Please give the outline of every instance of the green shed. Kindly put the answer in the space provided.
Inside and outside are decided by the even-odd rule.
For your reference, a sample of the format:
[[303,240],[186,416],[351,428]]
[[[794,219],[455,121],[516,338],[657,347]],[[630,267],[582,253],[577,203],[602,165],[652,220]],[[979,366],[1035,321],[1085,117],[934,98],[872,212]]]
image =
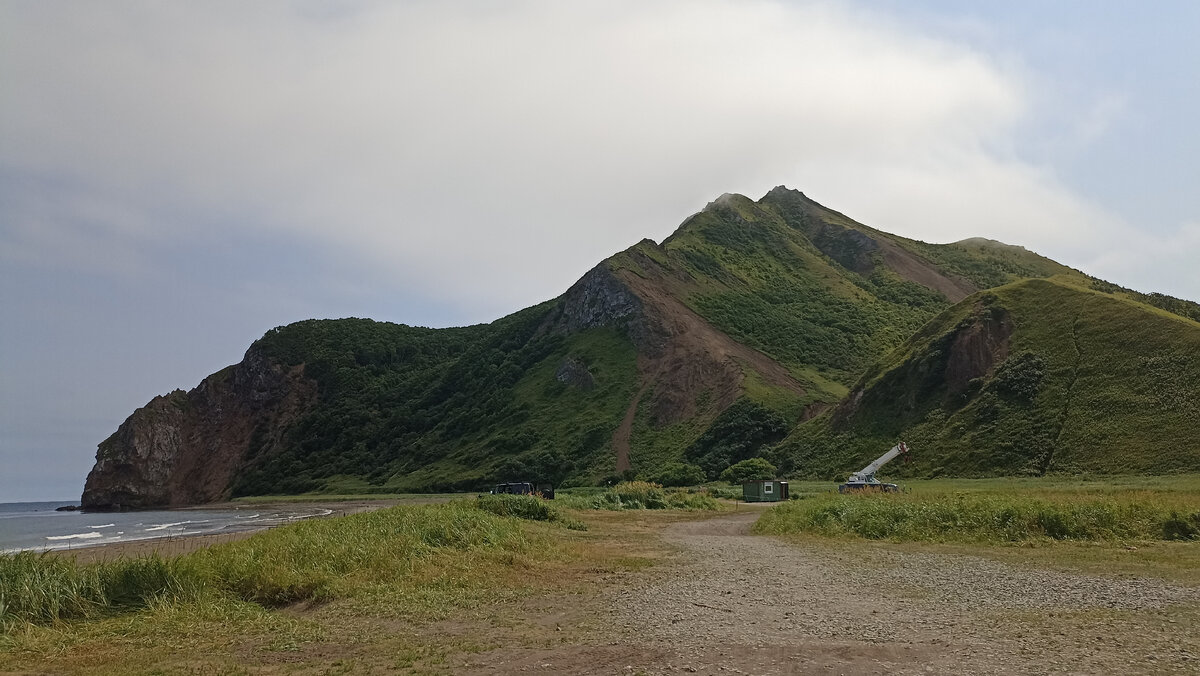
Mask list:
[[786,500],[789,498],[788,487],[788,482],[780,480],[756,480],[743,482],[743,502],[770,502]]

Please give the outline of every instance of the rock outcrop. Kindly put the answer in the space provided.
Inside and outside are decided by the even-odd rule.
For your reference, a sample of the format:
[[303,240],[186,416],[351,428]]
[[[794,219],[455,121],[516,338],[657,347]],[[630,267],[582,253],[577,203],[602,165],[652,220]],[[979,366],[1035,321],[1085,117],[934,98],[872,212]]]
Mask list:
[[155,398],[127,418],[115,433],[98,445],[96,464],[87,477],[81,503],[83,509],[98,510],[140,509],[198,504],[228,498],[231,481],[249,454],[269,453],[290,424],[309,407],[316,394],[315,384],[302,375],[302,367],[288,367],[273,363],[252,346],[241,362],[209,376],[190,392],[179,390]]

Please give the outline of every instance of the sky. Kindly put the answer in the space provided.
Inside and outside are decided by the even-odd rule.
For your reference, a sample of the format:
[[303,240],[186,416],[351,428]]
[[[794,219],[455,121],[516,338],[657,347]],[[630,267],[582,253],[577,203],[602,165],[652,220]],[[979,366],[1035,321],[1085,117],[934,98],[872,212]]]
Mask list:
[[238,361],[250,343],[272,327],[311,317],[361,317],[435,327],[485,322],[559,294],[598,261],[647,237],[660,241],[689,215],[725,191],[759,197],[781,183],[875,228],[936,243],[980,236],[1018,244],[1122,286],[1200,300],[1200,130],[1200,2],[1010,1],[1006,2],[709,0],[534,2],[167,2],[3,0],[0,14],[0,501],[77,498],[99,444],[139,405]]

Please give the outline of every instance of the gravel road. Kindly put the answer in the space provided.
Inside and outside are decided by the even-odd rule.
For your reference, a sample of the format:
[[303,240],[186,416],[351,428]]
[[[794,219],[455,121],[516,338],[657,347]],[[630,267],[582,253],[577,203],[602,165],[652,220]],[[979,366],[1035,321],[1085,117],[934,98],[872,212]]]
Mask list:
[[1115,579],[1020,567],[972,556],[902,552],[887,548],[838,543],[796,544],[750,534],[749,528],[760,512],[754,510],[727,517],[672,525],[664,537],[678,551],[672,561],[612,592],[608,605],[611,622],[622,631],[630,657],[626,673],[782,674],[1069,673],[1200,673],[1200,591],[1150,579]]

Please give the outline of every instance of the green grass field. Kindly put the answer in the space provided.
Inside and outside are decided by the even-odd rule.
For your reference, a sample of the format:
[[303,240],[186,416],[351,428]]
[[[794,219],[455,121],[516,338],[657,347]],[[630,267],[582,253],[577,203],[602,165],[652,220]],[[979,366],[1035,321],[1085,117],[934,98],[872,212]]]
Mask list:
[[1170,477],[1121,477],[1105,479],[1026,478],[969,480],[929,480],[904,482],[904,493],[839,495],[829,483],[825,491],[803,490],[812,484],[800,484],[794,494],[802,498],[768,511],[754,527],[757,533],[776,535],[807,533],[831,536],[851,536],[880,540],[995,544],[1046,541],[1085,541],[1117,543],[1168,540],[1186,541],[1200,539],[1200,475],[1181,475]]

